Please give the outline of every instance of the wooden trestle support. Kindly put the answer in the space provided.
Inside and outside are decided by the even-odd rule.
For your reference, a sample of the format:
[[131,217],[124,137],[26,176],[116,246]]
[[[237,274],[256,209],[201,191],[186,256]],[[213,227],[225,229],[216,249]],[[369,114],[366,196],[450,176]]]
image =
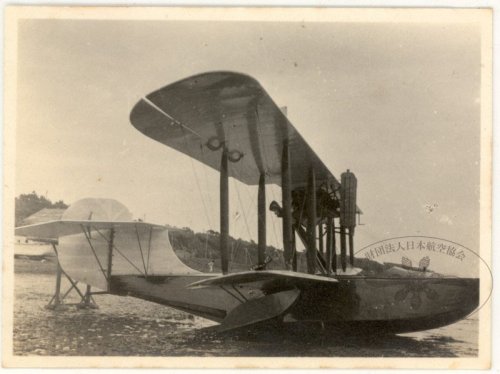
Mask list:
[[[79,287],[79,282],[74,280],[64,271],[60,265],[57,248],[55,244],[51,244],[56,256],[57,265],[56,276],[56,283],[55,292],[49,302],[45,307],[46,309],[57,310],[67,306],[75,306],[80,309],[96,309],[99,307],[92,295],[101,294],[104,292],[91,292],[91,285],[86,285],[86,290],[83,292]],[[73,290],[80,296],[80,302],[68,303],[65,300]],[[63,294],[61,291],[61,287],[63,276],[70,282],[70,286]]]

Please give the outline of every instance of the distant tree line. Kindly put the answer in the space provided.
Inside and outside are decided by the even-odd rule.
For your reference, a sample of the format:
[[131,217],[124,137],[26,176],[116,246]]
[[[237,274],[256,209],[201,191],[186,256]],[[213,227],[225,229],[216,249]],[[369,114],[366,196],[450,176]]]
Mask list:
[[[169,233],[171,243],[174,250],[179,254],[181,259],[190,266],[201,271],[207,271],[207,263],[215,259],[215,271],[220,271],[220,249],[219,232],[210,229],[205,233],[196,233],[188,227],[178,229],[174,226],[165,225],[172,229]],[[23,220],[35,213],[45,208],[67,209],[68,205],[61,200],[54,202],[34,191],[28,194],[21,194],[15,198],[15,226],[21,225]],[[257,243],[252,240],[248,241],[241,239],[236,239],[229,236],[229,260],[232,271],[248,270],[253,265],[257,265]],[[367,274],[377,274],[396,264],[382,264],[363,258],[355,258],[355,266],[363,268]],[[284,265],[283,256],[283,251],[273,246],[267,246],[266,255],[272,257],[272,262],[268,264],[268,269],[282,269]],[[299,271],[306,271],[306,259],[305,252],[297,252],[297,259]],[[340,263],[340,258],[337,254],[337,263]]]
[[28,194],[21,194],[15,198],[15,225],[18,226],[22,223],[22,221],[31,215],[45,208],[55,208],[64,209],[69,206],[61,200],[57,201],[53,203],[53,202],[42,195],[39,195],[34,191]]
[[[196,259],[205,259],[200,264],[204,264],[210,260],[215,260],[215,266],[218,270],[220,259],[220,246],[219,233],[213,230],[209,230],[205,233],[196,233],[187,227],[177,230],[173,230],[169,232],[170,239],[172,246],[176,252],[181,251],[188,255],[188,259],[183,255],[182,260],[192,267],[197,268],[196,263],[200,261]],[[229,239],[229,257],[230,267],[234,270],[247,270],[253,265],[257,265],[257,245],[253,240],[249,241],[241,239],[236,239],[230,236]],[[269,264],[268,269],[279,269],[283,267],[283,251],[273,246],[267,246],[265,254],[274,260]],[[206,271],[205,267],[198,270]]]

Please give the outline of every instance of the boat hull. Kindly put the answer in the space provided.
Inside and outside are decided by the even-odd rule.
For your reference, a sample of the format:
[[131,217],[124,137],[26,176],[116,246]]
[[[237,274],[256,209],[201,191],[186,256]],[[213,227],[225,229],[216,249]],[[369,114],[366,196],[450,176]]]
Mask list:
[[[334,330],[347,330],[351,333],[400,333],[431,329],[450,324],[464,318],[475,310],[479,303],[479,279],[443,278],[385,278],[349,277],[339,277],[336,283],[294,285],[300,292],[298,298],[279,318],[279,322],[286,324],[316,324],[324,328]],[[191,283],[211,277],[211,275],[200,275],[195,279],[191,276],[159,276],[149,279],[139,276],[117,276],[112,278],[112,293],[125,294],[170,306],[220,323],[229,312],[246,300],[259,297],[258,291],[267,288],[260,284],[230,287],[209,287],[198,289],[185,288]]]

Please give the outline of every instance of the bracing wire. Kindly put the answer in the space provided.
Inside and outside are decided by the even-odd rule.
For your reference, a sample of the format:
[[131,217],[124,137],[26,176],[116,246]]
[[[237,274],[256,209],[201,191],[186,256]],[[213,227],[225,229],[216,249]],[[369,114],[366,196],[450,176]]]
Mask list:
[[[232,170],[237,178],[233,178],[233,184],[235,188],[240,208],[241,208],[246,228],[250,241],[252,237],[250,230],[250,226],[248,222],[249,218],[246,213],[248,211],[253,211],[250,209],[252,206],[256,206],[256,193],[250,194],[250,198],[249,205],[246,209],[243,203],[236,180],[234,180],[241,176],[236,168]],[[250,262],[252,265],[252,260],[247,251],[246,252],[246,258],[250,258]]]
[[[192,157],[189,157],[192,169],[195,179],[198,190],[202,203],[204,209],[204,213],[206,217],[207,221],[208,224],[211,229],[213,229],[213,226],[209,215],[207,206],[206,206],[204,198],[202,192],[201,186],[199,182],[198,176],[196,172],[194,163],[192,159]],[[187,144],[187,140],[186,140],[184,127],[181,127],[183,132],[183,137],[182,135],[186,147],[188,146]]]
[[[255,203],[255,194],[251,197],[249,205],[246,210],[248,211],[252,211],[250,209]],[[239,198],[239,203],[242,210],[245,211],[245,207],[243,205],[241,200]],[[238,237],[241,237],[241,232],[243,228],[241,226],[237,234]],[[238,241],[237,245],[234,250],[237,251],[235,250],[239,249],[240,244]],[[249,226],[247,222],[247,232],[248,230],[248,226]],[[251,239],[250,233],[249,235],[249,239]]]
[[[171,121],[171,124],[179,125],[182,130],[183,134],[182,138],[183,138],[186,147],[187,149],[186,131],[188,131],[195,136],[201,140],[202,139],[201,135],[174,118],[174,117],[167,113],[150,100],[147,98],[143,98],[145,102],[146,102],[152,107],[164,116]],[[204,209],[205,217],[206,215],[207,222],[210,228],[213,229],[213,226],[210,219],[208,212],[201,190],[201,188],[195,168],[194,163],[191,157],[189,157],[191,164],[193,172],[200,195]]]
[[[274,218],[273,216],[271,220],[272,225],[273,233],[275,239],[275,243],[277,244],[281,242],[278,240],[278,236],[276,230]],[[268,156],[267,152],[266,147],[261,147],[264,160],[266,165],[269,165]],[[256,115],[257,121],[256,122],[258,126],[257,129],[260,130],[260,118],[258,108],[256,108],[255,113],[256,111]],[[277,201],[276,196],[275,198],[274,190],[270,187],[273,200]],[[260,135],[259,138],[260,140]]]
[[[211,195],[209,191],[210,191],[206,169],[205,167],[202,168],[205,185],[205,187],[207,192],[206,194],[208,198],[208,202],[209,208],[213,208],[214,206],[212,202],[212,200]],[[200,148],[200,151],[203,159],[205,156],[204,149],[202,145]],[[213,229],[211,222],[209,222],[210,229]]]
[[[276,231],[275,222],[275,217],[272,216],[271,223],[272,223],[273,233],[275,238],[275,242],[278,244],[280,241],[278,240],[278,236]],[[270,191],[271,190],[272,197],[276,202],[275,193],[274,195],[274,191],[271,187]]]
[[235,180],[233,178],[233,184],[235,188],[240,206],[242,208],[242,212],[244,220],[247,233],[250,239],[252,237],[251,235],[250,228],[248,222],[245,206],[244,208],[243,203],[240,196],[239,189]]

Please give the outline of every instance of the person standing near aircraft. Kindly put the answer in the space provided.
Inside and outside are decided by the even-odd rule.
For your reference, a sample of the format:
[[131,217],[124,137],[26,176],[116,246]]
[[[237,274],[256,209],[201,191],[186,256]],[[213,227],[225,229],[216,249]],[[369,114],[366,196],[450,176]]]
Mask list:
[[208,262],[209,271],[211,274],[214,270],[214,267],[215,263],[214,259],[212,259]]

